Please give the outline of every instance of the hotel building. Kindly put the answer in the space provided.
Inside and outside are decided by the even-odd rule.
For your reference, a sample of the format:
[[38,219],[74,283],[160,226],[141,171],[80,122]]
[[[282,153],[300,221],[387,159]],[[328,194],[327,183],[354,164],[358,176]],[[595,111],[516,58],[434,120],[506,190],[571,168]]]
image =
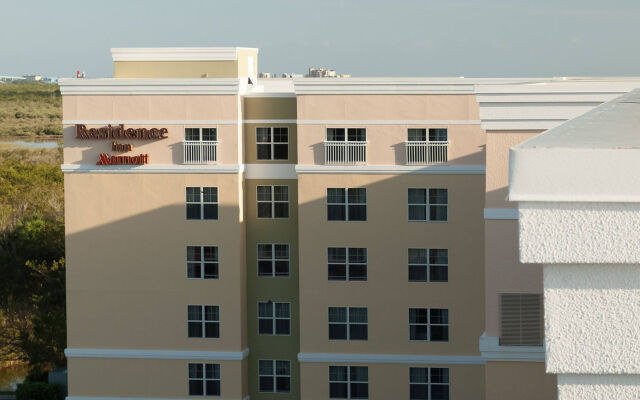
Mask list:
[[302,78],[292,79],[257,79],[257,48],[113,48],[114,79],[60,79],[63,104],[67,278],[68,365],[69,399],[181,399],[205,397],[232,399],[553,399],[556,395],[556,376],[545,373],[541,267],[518,263],[518,210],[507,199],[509,148],[636,87],[640,81],[631,79]]

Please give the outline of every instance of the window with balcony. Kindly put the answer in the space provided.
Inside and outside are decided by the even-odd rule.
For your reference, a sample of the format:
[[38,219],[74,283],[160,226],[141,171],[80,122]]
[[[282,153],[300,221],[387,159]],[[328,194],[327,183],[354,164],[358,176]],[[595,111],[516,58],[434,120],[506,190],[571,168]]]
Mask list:
[[289,249],[289,244],[258,244],[258,276],[263,277],[284,277],[289,276],[289,266],[290,262]]
[[329,317],[329,340],[368,340],[368,310],[364,307],[329,307],[328,313]]
[[345,165],[366,164],[366,158],[367,143],[366,138],[366,129],[362,128],[327,128],[326,141],[324,142],[325,152],[325,165]]
[[448,249],[438,249],[410,248],[408,251],[408,273],[410,282],[448,282]]
[[188,305],[188,338],[219,338],[220,329],[219,310],[219,306],[211,305]]
[[185,128],[185,139],[183,142],[183,164],[205,164],[217,162],[217,147],[218,143],[217,138],[217,128]]
[[445,342],[449,340],[449,328],[448,309],[424,308],[409,308],[409,322],[410,340],[415,341],[441,341]]
[[257,160],[288,160],[288,150],[289,142],[288,127],[258,127],[256,130],[257,156]]
[[327,217],[329,221],[366,221],[367,217],[366,198],[366,188],[327,188]]
[[187,277],[190,279],[218,279],[219,275],[218,250],[218,247],[212,246],[187,246]]
[[500,345],[505,346],[541,346],[543,341],[543,330],[542,299],[540,294],[532,294],[504,293],[500,296],[501,326]]
[[188,391],[190,396],[220,396],[221,391],[220,364],[200,363],[188,363]]
[[439,222],[446,222],[448,218],[448,189],[408,188],[408,221]]
[[289,197],[288,186],[257,186],[257,214],[258,218],[289,218]]
[[259,360],[259,392],[274,393],[290,393],[291,369],[291,362],[288,360]]
[[408,165],[424,165],[446,163],[448,160],[448,154],[449,144],[447,130],[446,128],[442,128],[418,129],[412,128],[408,130],[408,136],[405,144],[406,152],[406,161]]
[[328,280],[357,281],[367,281],[367,248],[338,248],[330,247],[328,250]]
[[410,400],[449,400],[449,368],[444,368],[410,367]]
[[368,367],[364,366],[329,366],[329,397],[333,399],[368,399]]

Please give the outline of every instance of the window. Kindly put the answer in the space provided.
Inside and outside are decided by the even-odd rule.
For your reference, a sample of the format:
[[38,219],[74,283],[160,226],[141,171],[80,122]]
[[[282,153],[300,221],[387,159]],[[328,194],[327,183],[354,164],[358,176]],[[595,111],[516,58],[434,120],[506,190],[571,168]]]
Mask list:
[[366,188],[327,188],[327,216],[329,221],[366,221]]
[[193,396],[197,395],[202,396],[220,396],[221,389],[220,376],[220,364],[215,364],[188,363],[189,372],[188,377],[189,395]]
[[258,275],[262,277],[278,277],[289,276],[289,262],[290,264],[289,248],[289,244],[258,244]]
[[448,249],[426,249],[410,248],[408,251],[408,273],[410,282],[448,282]]
[[218,279],[219,275],[218,248],[214,246],[187,246],[187,277],[191,279]]
[[185,141],[217,141],[217,132],[216,128],[185,128]]
[[541,346],[543,342],[543,325],[542,300],[540,294],[500,294],[501,306],[501,328],[500,345],[505,346]]
[[415,341],[449,341],[448,309],[409,308],[409,322],[410,340]]
[[360,366],[329,366],[329,397],[339,399],[368,399],[368,367]]
[[186,216],[187,220],[218,220],[218,187],[186,187]]
[[288,186],[257,186],[257,196],[258,218],[289,218],[289,197]]
[[219,338],[220,325],[219,318],[219,306],[207,305],[188,305],[188,338]]
[[449,400],[449,368],[428,368],[410,367],[410,400]]
[[327,141],[343,141],[349,142],[362,141],[366,141],[366,128],[327,128]]
[[286,393],[290,392],[291,368],[289,360],[259,360],[259,392],[269,392]]
[[256,129],[257,157],[258,160],[288,160],[288,128],[284,127],[260,127]]
[[[432,142],[435,141],[448,141],[447,128],[429,128],[428,131],[428,141]],[[412,128],[408,130],[408,141],[427,141],[427,129],[416,129]]]
[[436,189],[414,188],[408,188],[408,217],[409,221],[439,221],[446,222],[448,210],[448,189]]
[[328,280],[335,280],[367,281],[367,248],[328,248]]
[[329,340],[368,340],[368,315],[367,308],[361,307],[329,307]]
[[290,303],[267,301],[269,302],[258,302],[258,309],[259,334],[268,335],[290,335],[290,321],[291,317],[290,308]]

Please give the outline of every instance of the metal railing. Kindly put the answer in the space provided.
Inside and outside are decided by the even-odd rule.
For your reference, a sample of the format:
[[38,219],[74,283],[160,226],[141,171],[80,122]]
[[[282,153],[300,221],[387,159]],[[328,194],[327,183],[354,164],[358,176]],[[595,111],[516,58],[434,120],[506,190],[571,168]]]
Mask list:
[[405,141],[406,153],[406,161],[407,165],[425,165],[445,163],[448,161],[448,150],[450,142],[448,141]]
[[184,157],[183,162],[185,164],[200,164],[217,163],[217,149],[218,141],[183,141],[183,153]]
[[346,165],[365,164],[366,162],[367,141],[324,141],[325,159],[325,165]]

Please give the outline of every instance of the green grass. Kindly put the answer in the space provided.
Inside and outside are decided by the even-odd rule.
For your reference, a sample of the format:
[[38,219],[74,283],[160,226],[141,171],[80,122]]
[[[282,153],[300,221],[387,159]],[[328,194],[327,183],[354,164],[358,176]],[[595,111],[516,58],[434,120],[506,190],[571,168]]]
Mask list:
[[0,84],[0,137],[15,136],[28,137],[58,135],[62,135],[62,102],[58,84],[51,84],[28,82]]

